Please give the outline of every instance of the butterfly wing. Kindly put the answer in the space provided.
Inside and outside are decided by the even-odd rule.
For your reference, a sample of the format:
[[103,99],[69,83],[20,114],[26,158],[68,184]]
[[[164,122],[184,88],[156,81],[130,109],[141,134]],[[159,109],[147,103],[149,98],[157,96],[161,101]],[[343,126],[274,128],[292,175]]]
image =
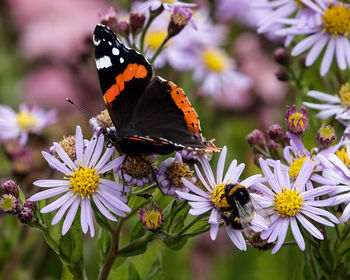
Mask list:
[[133,49],[129,49],[120,42],[115,34],[111,29],[104,25],[97,25],[95,28],[93,42],[94,40],[95,56],[97,69],[104,100],[110,116],[117,130],[129,123],[136,104],[148,85],[153,74],[152,67],[144,57]]
[[203,139],[198,116],[183,90],[174,84],[159,77],[155,77],[148,86],[137,104],[132,116],[132,122],[137,130],[143,135],[153,139],[163,139],[170,144],[187,148],[218,149],[211,144]]

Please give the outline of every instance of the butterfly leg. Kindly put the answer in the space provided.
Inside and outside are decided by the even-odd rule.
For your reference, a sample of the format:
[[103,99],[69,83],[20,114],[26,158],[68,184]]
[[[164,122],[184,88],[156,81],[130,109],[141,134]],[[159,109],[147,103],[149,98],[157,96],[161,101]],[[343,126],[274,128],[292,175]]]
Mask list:
[[123,183],[123,193],[126,185],[124,174],[124,165],[127,159],[128,159],[128,155],[126,155],[121,165],[121,175]]
[[139,154],[139,158],[145,163],[149,166],[152,172],[153,177],[159,190],[160,190],[163,195],[165,195],[165,194],[161,188],[158,182],[157,177],[155,173],[154,169],[151,163],[150,163],[146,160],[140,155]]

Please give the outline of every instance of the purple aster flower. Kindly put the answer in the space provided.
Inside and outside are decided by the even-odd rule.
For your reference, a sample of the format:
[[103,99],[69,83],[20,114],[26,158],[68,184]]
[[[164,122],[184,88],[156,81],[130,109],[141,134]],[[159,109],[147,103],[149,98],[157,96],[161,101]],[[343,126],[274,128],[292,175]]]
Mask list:
[[114,172],[118,174],[120,180],[125,182],[128,186],[135,186],[142,187],[147,184],[154,182],[155,177],[154,179],[153,170],[157,175],[158,171],[153,165],[156,155],[148,156],[143,156],[142,158],[139,156],[127,156],[124,154],[118,158],[120,163],[114,168]]
[[85,234],[90,228],[90,234],[92,238],[95,232],[93,220],[93,211],[90,203],[93,201],[98,210],[107,218],[113,221],[118,221],[112,213],[121,216],[125,216],[125,212],[129,212],[130,208],[126,204],[126,198],[122,193],[124,189],[122,184],[102,178],[103,173],[111,170],[121,163],[121,157],[108,162],[114,151],[114,147],[110,147],[102,154],[104,143],[104,135],[95,136],[89,141],[88,145],[84,151],[83,135],[80,127],[77,125],[75,138],[76,152],[76,161],[72,161],[60,145],[54,143],[55,150],[63,162],[58,160],[53,156],[46,152],[42,152],[43,156],[50,165],[65,175],[64,179],[58,180],[51,179],[35,181],[33,184],[39,187],[50,188],[33,195],[30,199],[32,201],[37,201],[50,198],[62,194],[64,194],[53,202],[41,209],[41,213],[47,213],[59,209],[52,221],[52,224],[57,224],[62,218],[66,212],[66,216],[62,228],[62,235],[66,234],[70,228],[73,222],[80,205],[81,208],[80,215],[80,219],[82,230]]
[[24,104],[21,104],[19,108],[19,112],[17,113],[8,106],[4,105],[0,105],[0,139],[14,139],[19,137],[19,142],[23,147],[27,142],[29,133],[36,134],[40,134],[43,128],[56,122],[56,114],[55,110],[45,111],[37,106],[30,108]]
[[287,106],[286,117],[286,119],[288,130],[297,135],[302,136],[305,132],[308,126],[308,115],[306,110],[303,106],[298,113],[296,109],[296,104],[291,107]]
[[184,163],[180,152],[175,153],[175,158],[168,158],[162,162],[161,162],[159,167],[157,179],[162,191],[165,195],[175,196],[177,191],[188,192],[188,190],[184,184],[183,185],[182,178],[183,178],[194,183],[197,181],[193,175],[193,171],[191,171],[188,165]]
[[334,154],[329,155],[327,158],[323,157],[322,159],[326,167],[323,172],[323,176],[333,181],[338,186],[335,186],[332,195],[335,195],[335,201],[333,205],[336,205],[344,203],[346,206],[341,217],[339,218],[339,222],[343,223],[350,219],[350,156],[350,150],[348,145],[346,145],[341,149],[340,149]]
[[313,109],[320,110],[320,112],[316,114],[316,117],[323,120],[333,116],[341,123],[345,126],[350,125],[350,87],[349,83],[344,83],[346,84],[342,85],[338,93],[339,96],[325,93],[314,90],[308,92],[307,95],[318,100],[326,102],[321,104],[308,102],[304,102],[304,105],[308,107]]
[[309,0],[301,0],[305,6],[314,11],[315,15],[312,16],[312,18],[316,16],[317,22],[316,26],[308,26],[304,24],[306,22],[298,18],[278,20],[291,26],[275,32],[280,35],[289,35],[308,34],[309,36],[297,44],[292,51],[292,55],[296,56],[310,49],[310,50],[306,58],[305,64],[308,66],[312,65],[320,55],[323,49],[326,47],[321,64],[320,72],[322,76],[327,73],[333,61],[334,56],[336,56],[336,60],[339,68],[343,70],[350,66],[350,47],[349,36],[350,28],[349,21],[350,10],[349,6],[337,1],[319,0],[315,3]]
[[[325,149],[314,155],[309,152],[305,147],[299,137],[293,133],[287,132],[287,135],[290,139],[290,146],[286,146],[283,151],[285,161],[289,164],[288,171],[289,175],[292,180],[296,180],[300,173],[303,165],[305,161],[310,161],[314,163],[312,171],[309,175],[309,177],[306,182],[306,186],[309,191],[314,188],[313,182],[318,183],[322,185],[333,185],[333,182],[331,180],[327,179],[319,174],[318,173],[323,170],[323,165],[319,158],[320,154],[326,156],[334,152],[339,147],[336,146]],[[273,166],[275,165],[275,160],[267,160],[268,163]]]
[[140,220],[143,224],[145,229],[155,232],[161,230],[164,221],[164,217],[162,212],[159,208],[157,204],[153,201],[152,204],[152,208],[151,210],[147,208],[147,206],[144,207],[144,210],[140,208],[138,211]]
[[[225,177],[223,179],[223,174],[227,149],[225,146],[221,151],[217,167],[216,178],[215,178],[207,158],[201,156],[199,160],[204,171],[204,177],[196,164],[195,166],[196,172],[206,191],[200,188],[191,182],[183,178],[183,183],[192,193],[176,191],[177,195],[184,199],[189,201],[191,208],[189,212],[192,215],[199,215],[211,211],[210,217],[208,222],[211,224],[210,231],[211,240],[215,240],[217,235],[221,219],[220,207],[221,208],[226,205],[224,201],[221,197],[225,191],[225,187],[228,185],[238,184],[247,188],[256,182],[257,182],[261,175],[253,175],[240,182],[239,183],[239,178],[243,171],[245,166],[243,163],[238,165],[236,160],[232,161],[229,168],[226,173]],[[225,228],[232,242],[241,250],[246,250],[246,243],[242,234],[241,230],[235,230],[230,225],[226,224]],[[264,220],[257,213],[251,223],[252,228],[261,230],[267,227]]]
[[164,7],[164,9],[170,12],[176,7],[178,6],[183,7],[195,7],[196,5],[197,4],[183,2],[176,0],[148,0],[139,8],[142,10],[146,10],[150,9],[152,11],[156,10],[162,6]]
[[[323,235],[308,219],[327,226],[333,227],[334,223],[338,223],[337,217],[320,207],[329,206],[333,204],[334,198],[319,200],[317,198],[322,195],[328,194],[333,191],[333,186],[324,186],[309,190],[306,190],[306,184],[314,167],[314,162],[307,159],[304,162],[297,178],[293,182],[290,178],[288,168],[277,161],[272,172],[265,160],[260,159],[260,166],[264,174],[266,180],[270,188],[259,182],[254,184],[254,188],[258,191],[262,193],[262,201],[267,205],[263,208],[270,210],[271,223],[268,229],[262,232],[261,237],[270,243],[277,240],[276,244],[272,250],[272,254],[276,253],[284,243],[289,226],[290,225],[294,237],[301,251],[305,249],[305,242],[298,226],[298,222],[313,236],[318,239],[323,240]],[[323,217],[327,217],[331,222],[330,222]]]

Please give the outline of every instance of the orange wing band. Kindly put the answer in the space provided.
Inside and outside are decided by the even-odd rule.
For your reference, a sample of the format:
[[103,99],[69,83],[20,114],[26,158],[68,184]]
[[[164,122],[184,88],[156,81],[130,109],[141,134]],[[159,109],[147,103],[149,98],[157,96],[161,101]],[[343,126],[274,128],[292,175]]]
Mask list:
[[110,104],[125,88],[125,82],[128,82],[135,78],[136,79],[142,79],[146,77],[148,73],[146,68],[142,65],[134,63],[129,63],[123,73],[117,75],[115,79],[116,83],[111,86],[104,94],[104,99],[106,104]]

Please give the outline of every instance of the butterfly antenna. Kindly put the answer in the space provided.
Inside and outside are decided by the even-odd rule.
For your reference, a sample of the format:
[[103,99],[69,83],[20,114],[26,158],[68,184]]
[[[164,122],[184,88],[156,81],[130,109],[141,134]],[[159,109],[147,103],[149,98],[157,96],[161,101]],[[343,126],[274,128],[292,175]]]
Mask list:
[[94,117],[94,114],[93,114],[89,111],[83,107],[76,104],[70,99],[68,98],[66,98],[66,101],[71,104],[76,108],[87,115],[91,118],[92,117]]

